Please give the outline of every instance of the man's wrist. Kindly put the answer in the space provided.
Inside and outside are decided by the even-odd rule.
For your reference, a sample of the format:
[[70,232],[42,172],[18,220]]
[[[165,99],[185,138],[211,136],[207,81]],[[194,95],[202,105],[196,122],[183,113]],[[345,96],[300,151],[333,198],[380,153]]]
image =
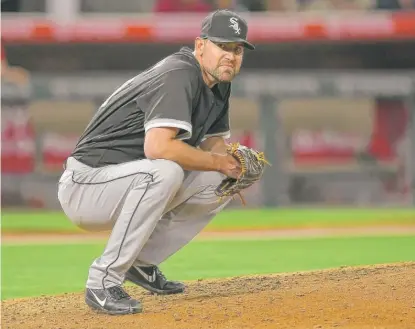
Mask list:
[[222,167],[221,164],[222,159],[224,155],[222,154],[215,153],[213,152],[208,152],[210,153],[212,157],[213,167],[215,171],[220,172],[221,172]]

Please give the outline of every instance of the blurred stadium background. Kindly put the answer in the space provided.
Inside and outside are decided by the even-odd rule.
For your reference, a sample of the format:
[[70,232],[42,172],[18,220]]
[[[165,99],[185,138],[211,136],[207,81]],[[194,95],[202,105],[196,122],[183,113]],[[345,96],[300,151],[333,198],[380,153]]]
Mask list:
[[[243,71],[234,83],[232,103],[232,139],[265,150],[272,165],[267,171],[265,180],[245,193],[250,207],[348,206],[353,207],[409,206],[413,204],[415,132],[412,114],[415,108],[415,2],[411,0],[87,0],[2,0],[2,44],[5,62],[11,67],[24,68],[8,77],[3,65],[2,77],[2,208],[60,210],[56,195],[56,182],[62,171],[62,165],[95,109],[122,82],[184,45],[192,46],[206,12],[218,8],[229,8],[242,12],[250,24],[249,38],[258,46],[256,51],[246,53]],[[240,207],[236,201],[231,207]]]

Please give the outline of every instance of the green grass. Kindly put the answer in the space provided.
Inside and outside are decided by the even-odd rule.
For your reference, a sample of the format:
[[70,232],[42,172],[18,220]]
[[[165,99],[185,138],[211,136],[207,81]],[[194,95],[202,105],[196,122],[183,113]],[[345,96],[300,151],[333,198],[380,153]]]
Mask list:
[[[205,241],[197,240],[188,245],[161,266],[169,278],[183,280],[191,280],[205,278],[227,277],[241,275],[297,271],[338,267],[346,265],[356,265],[385,263],[403,261],[415,261],[415,236],[403,236],[401,237],[370,237],[260,240]],[[30,296],[46,295],[83,290],[89,266],[95,257],[99,256],[105,244],[47,245],[2,245],[2,299]]]
[[210,229],[228,229],[243,228],[250,229],[261,228],[314,227],[353,226],[388,224],[415,224],[415,209],[285,209],[273,209],[233,210],[223,212],[216,217],[209,226]]
[[[415,225],[415,209],[258,209],[242,209],[238,210],[228,210],[221,213],[208,225],[207,230],[259,229],[264,228],[311,227],[358,226],[371,225],[394,224],[398,225],[405,224]],[[2,212],[2,232],[49,232],[53,231],[76,232],[81,231],[69,221],[62,212],[41,212],[36,211],[32,212]]]

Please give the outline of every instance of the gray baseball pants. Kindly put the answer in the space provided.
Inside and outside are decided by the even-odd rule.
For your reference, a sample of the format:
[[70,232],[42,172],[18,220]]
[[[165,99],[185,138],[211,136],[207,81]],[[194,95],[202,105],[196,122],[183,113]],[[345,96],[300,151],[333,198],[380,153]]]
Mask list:
[[125,272],[133,265],[159,264],[187,244],[208,224],[211,219],[229,203],[229,197],[219,202],[213,191],[225,176],[217,172],[184,171],[177,163],[166,160],[140,160],[98,168],[92,168],[72,158],[68,158],[64,173],[59,180],[58,197],[63,210],[69,219],[80,228],[90,231],[99,231],[112,230],[103,254],[93,262],[90,268],[86,287],[100,289],[123,284]]

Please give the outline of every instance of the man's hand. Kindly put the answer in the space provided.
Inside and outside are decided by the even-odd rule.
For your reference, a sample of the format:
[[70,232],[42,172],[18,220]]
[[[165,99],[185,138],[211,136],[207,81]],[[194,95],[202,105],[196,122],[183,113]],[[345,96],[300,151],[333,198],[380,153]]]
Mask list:
[[222,137],[218,136],[214,136],[208,138],[201,143],[200,147],[202,150],[210,152],[215,158],[218,167],[217,171],[229,177],[237,179],[241,173],[241,163],[232,156],[228,154],[227,149],[227,145]]
[[237,160],[231,155],[227,154],[223,155],[217,154],[213,154],[217,160],[218,162],[218,172],[219,172],[229,177],[236,179],[241,175],[242,169],[241,165],[238,160]]
[[240,192],[249,187],[261,179],[265,168],[265,164],[269,164],[265,159],[263,152],[258,152],[258,151],[239,144],[240,143],[236,143],[228,145],[228,153],[233,157],[237,159],[241,167],[241,174],[233,179],[229,178],[224,179],[215,190],[216,195],[220,197],[231,196],[238,194],[241,198],[242,202],[245,203],[243,198]]

